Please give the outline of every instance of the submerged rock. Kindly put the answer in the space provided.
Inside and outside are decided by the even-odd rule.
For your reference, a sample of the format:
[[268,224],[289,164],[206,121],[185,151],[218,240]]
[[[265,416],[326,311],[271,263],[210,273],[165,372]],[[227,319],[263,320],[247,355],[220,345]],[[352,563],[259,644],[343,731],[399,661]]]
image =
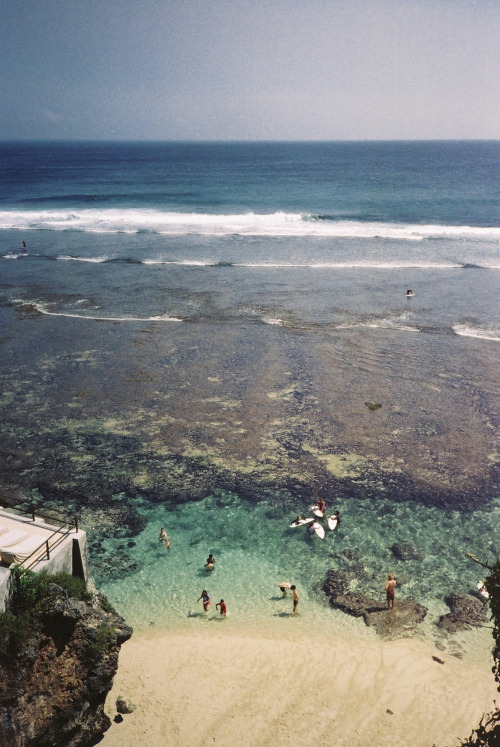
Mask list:
[[486,617],[486,603],[469,594],[462,594],[454,593],[445,599],[446,603],[450,608],[451,612],[441,616],[438,622],[438,626],[450,633],[465,629],[482,625],[485,621]]
[[[72,600],[62,588],[52,584],[48,597],[38,618],[38,625],[29,631],[28,636],[16,650],[3,655],[0,660],[0,744],[5,747],[81,747],[95,743],[112,722],[104,712],[104,704],[117,670],[120,646],[132,636],[132,630],[110,606],[105,597],[97,592],[92,603]],[[19,626],[24,625],[19,617]]]
[[391,550],[393,554],[397,559],[405,561],[408,560],[423,560],[424,556],[423,552],[417,547],[409,543],[396,543],[392,545]]

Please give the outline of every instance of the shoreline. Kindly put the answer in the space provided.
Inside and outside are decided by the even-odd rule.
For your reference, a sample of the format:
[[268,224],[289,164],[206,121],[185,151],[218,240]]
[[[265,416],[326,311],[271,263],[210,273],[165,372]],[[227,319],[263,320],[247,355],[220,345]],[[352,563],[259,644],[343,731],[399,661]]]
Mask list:
[[143,743],[173,745],[243,745],[334,744],[355,747],[384,747],[401,743],[417,747],[450,747],[476,727],[483,713],[491,709],[498,694],[491,670],[440,652],[430,644],[409,637],[392,641],[358,639],[353,636],[322,634],[314,625],[301,629],[282,626],[277,630],[256,631],[233,626],[231,619],[220,619],[220,624],[177,630],[135,634],[121,649],[118,672],[106,702],[106,712],[113,722],[119,695],[137,707],[131,714],[124,715],[122,723],[113,723],[100,742],[105,747],[131,747],[142,739]]

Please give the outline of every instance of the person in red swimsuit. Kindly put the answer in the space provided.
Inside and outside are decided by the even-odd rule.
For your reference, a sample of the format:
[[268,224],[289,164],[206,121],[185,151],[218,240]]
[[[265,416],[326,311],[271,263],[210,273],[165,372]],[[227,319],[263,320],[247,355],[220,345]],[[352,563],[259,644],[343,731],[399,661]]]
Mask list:
[[221,599],[219,603],[216,604],[216,608],[217,610],[220,606],[220,615],[222,616],[226,616],[227,608],[226,610],[226,605],[224,601],[224,599]]

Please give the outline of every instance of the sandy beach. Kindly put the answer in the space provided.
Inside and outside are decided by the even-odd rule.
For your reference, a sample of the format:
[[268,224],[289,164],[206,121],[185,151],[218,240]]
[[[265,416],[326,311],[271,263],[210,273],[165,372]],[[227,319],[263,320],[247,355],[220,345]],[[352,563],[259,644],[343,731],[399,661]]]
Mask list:
[[[489,710],[497,693],[492,674],[416,640],[402,639],[390,642],[340,637],[313,641],[312,635],[294,630],[263,634],[232,628],[232,620],[214,620],[212,625],[200,623],[200,630],[134,636],[121,650],[118,672],[105,709],[112,720],[116,714],[116,698],[121,696],[137,707],[119,723],[114,722],[101,743],[104,747],[146,745],[325,745],[369,747],[401,746],[410,747],[452,747],[476,726],[483,712]],[[435,655],[445,663],[432,660]]]

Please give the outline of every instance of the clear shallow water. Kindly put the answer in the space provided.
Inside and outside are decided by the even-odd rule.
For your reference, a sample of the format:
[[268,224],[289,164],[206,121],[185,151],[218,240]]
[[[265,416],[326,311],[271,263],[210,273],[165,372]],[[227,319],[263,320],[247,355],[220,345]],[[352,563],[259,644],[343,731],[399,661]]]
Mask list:
[[[289,528],[295,516],[276,503],[264,502],[251,506],[231,495],[220,493],[196,504],[154,509],[142,503],[140,509],[147,518],[147,525],[128,550],[129,558],[142,566],[140,571],[126,579],[101,584],[101,588],[137,631],[144,631],[154,625],[157,630],[219,620],[215,604],[225,598],[231,624],[271,632],[292,617],[292,598],[283,598],[277,584],[283,581],[295,582],[300,594],[300,617],[292,623],[310,630],[316,627],[325,634],[374,635],[363,623],[332,609],[320,587],[327,570],[334,567],[349,569],[354,565],[360,569],[351,588],[385,604],[384,584],[387,572],[393,572],[398,580],[397,597],[418,600],[429,608],[428,616],[419,634],[450,653],[476,656],[488,662],[491,631],[485,628],[451,637],[444,636],[435,626],[438,616],[449,611],[443,600],[451,592],[474,593],[480,570],[465,556],[466,552],[484,556],[485,547],[498,552],[500,501],[486,514],[477,511],[465,523],[459,513],[405,503],[394,505],[383,498],[374,505],[343,498],[335,502],[343,517],[339,528],[333,532],[326,529],[325,540],[309,535],[305,527]],[[422,550],[423,560],[397,560],[390,548],[395,542],[412,544]],[[199,597],[203,588],[211,595],[211,612],[205,616]],[[167,529],[171,547],[167,548],[157,540],[160,526]],[[210,551],[216,558],[215,570],[208,572],[203,566]],[[103,542],[112,552],[122,541]],[[350,561],[344,553],[346,549],[356,556]],[[310,514],[304,506],[303,516]]]
[[[0,341],[3,359],[0,442],[2,491],[78,511],[91,539],[91,566],[100,585],[135,627],[199,624],[205,620],[196,601],[206,584],[214,603],[224,596],[233,622],[264,628],[288,622],[291,600],[281,599],[277,584],[284,579],[296,582],[301,594],[299,625],[319,624],[371,636],[362,624],[330,609],[318,587],[329,567],[350,567],[342,550],[355,550],[363,567],[355,588],[381,599],[385,573],[396,573],[399,594],[421,601],[431,610],[422,631],[432,640],[439,640],[433,621],[448,609],[442,600],[450,591],[473,591],[478,571],[464,555],[465,550],[491,561],[499,551],[497,450],[500,318],[498,279],[500,264],[499,143],[2,144],[0,160],[5,177],[0,188]],[[319,494],[332,501],[345,517],[339,532],[321,541],[287,525]],[[486,630],[447,641],[461,652],[488,648]],[[422,561],[397,562],[390,549],[395,542],[409,542],[423,550]],[[168,552],[156,540],[161,525],[167,527],[173,546]],[[202,566],[209,552],[216,554],[217,568],[208,578]],[[371,413],[365,403],[383,405]]]

